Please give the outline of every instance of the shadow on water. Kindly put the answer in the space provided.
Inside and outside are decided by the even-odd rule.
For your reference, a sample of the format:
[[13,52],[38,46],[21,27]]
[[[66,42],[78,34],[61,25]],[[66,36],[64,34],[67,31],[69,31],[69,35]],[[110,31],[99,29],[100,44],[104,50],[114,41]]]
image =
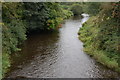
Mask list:
[[16,77],[23,76],[31,78],[44,78],[48,77],[53,78],[102,78],[111,78],[120,76],[117,73],[110,70],[97,63],[87,55],[83,52],[83,44],[78,38],[78,37],[77,33],[80,27],[82,27],[82,23],[83,23],[88,20],[89,17],[88,16],[84,16],[84,18],[80,19],[80,17],[74,17],[68,20],[67,19],[63,25],[62,23],[62,28],[58,29],[60,30],[55,32],[49,33],[51,32],[45,33],[33,34],[29,36],[28,37],[28,38],[21,47],[22,49],[23,50],[13,55],[12,56],[12,66],[10,72],[8,73],[8,77]]
[[58,41],[59,37],[58,33],[59,35],[59,32],[57,31],[53,32],[41,32],[43,33],[37,32],[33,32],[33,34],[29,34],[28,39],[20,46],[21,50],[21,51],[16,53],[11,56],[12,57],[11,62],[12,60],[12,67],[10,68],[16,69],[14,68],[19,68],[18,64],[19,65],[22,65],[28,63],[26,62],[30,62],[33,58],[34,60],[34,56],[38,54],[42,55],[46,54],[44,52],[46,51],[48,46],[53,45]]

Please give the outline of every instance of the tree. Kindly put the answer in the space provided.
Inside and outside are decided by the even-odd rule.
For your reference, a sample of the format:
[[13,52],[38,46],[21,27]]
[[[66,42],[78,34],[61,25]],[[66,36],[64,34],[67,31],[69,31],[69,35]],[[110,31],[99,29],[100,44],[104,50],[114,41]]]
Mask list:
[[100,8],[101,4],[100,2],[98,3],[99,2],[95,3],[97,2],[92,2],[84,4],[86,5],[86,6],[85,10],[86,8],[85,13],[88,13],[90,15],[95,15],[99,13],[100,12]]
[[74,16],[78,16],[82,14],[83,12],[83,10],[81,6],[79,5],[81,4],[74,4],[71,8],[70,10],[73,12]]

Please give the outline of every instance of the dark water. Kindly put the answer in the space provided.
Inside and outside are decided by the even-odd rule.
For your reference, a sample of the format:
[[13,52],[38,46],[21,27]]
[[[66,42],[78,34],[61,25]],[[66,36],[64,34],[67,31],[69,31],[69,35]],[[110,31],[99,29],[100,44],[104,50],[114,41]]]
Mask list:
[[10,71],[8,77],[13,77],[22,76],[32,78],[44,78],[48,77],[53,78],[99,78],[104,78],[102,77],[109,78],[117,77],[120,76],[116,73],[104,67],[98,63],[96,62],[83,52],[83,44],[78,38],[78,37],[77,33],[80,27],[82,27],[82,23],[86,21],[89,17],[84,17],[83,19],[77,18],[79,19],[73,18],[68,20],[67,19],[63,25],[62,23],[62,28],[60,28],[58,32],[50,33],[34,34],[28,37],[28,41],[27,39],[22,47],[22,51],[14,55],[13,56],[12,61],[13,59],[13,63],[11,69],[11,73]]

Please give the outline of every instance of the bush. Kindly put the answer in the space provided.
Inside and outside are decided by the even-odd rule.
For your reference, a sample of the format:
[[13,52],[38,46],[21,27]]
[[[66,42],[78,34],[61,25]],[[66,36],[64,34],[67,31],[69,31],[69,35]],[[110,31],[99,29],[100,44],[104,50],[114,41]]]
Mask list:
[[2,58],[2,76],[4,77],[6,72],[9,71],[8,68],[8,66],[9,68],[11,63],[10,62],[10,57],[8,53],[3,53]]
[[79,5],[81,4],[74,4],[71,8],[70,10],[73,12],[74,16],[78,16],[82,14],[83,12],[83,10],[81,6]]
[[95,3],[97,2],[89,2],[88,4],[87,2],[83,8],[85,13],[86,13],[92,16],[95,15],[96,15],[100,12],[101,8],[101,3],[99,2]]

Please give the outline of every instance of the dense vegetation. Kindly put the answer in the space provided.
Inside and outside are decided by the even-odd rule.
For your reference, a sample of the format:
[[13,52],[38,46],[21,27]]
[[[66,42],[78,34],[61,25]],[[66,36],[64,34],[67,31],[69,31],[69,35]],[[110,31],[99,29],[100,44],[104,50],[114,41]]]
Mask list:
[[77,2],[71,2],[73,3],[67,2],[65,3],[61,3],[63,8],[69,10],[73,13],[74,16],[81,16],[81,15],[83,12],[83,6],[84,8],[82,1],[81,3]]
[[[116,71],[120,72],[120,2],[115,2],[117,3],[99,3],[95,5],[96,6],[98,7],[91,8],[94,10],[89,11],[86,11],[91,15],[92,15],[89,20],[85,23],[84,22],[82,29],[81,27],[79,33],[79,37],[84,43],[84,51],[86,51],[89,55],[93,56],[96,60],[104,65],[105,65],[110,68],[111,68]],[[90,4],[88,6],[88,10],[90,10],[91,7],[93,7],[90,2]],[[96,10],[98,14],[95,14],[94,15],[94,11],[96,12]],[[97,11],[98,10],[100,11]]]
[[70,10],[73,12],[74,16],[80,16],[83,12],[82,8],[80,4],[73,4]]
[[18,48],[18,45],[21,45],[27,38],[27,33],[29,33],[33,31],[43,31],[50,30],[55,30],[60,27],[60,25],[63,21],[65,19],[71,16],[72,16],[72,12],[66,9],[62,8],[62,4],[61,6],[60,3],[31,3],[27,2],[25,3],[3,3],[2,7],[2,11],[3,15],[2,14],[3,22],[3,43],[2,41],[3,49],[3,61],[3,75],[8,71],[8,67],[10,67],[10,60],[8,59],[12,58],[8,55],[10,55],[16,52],[22,50]]

